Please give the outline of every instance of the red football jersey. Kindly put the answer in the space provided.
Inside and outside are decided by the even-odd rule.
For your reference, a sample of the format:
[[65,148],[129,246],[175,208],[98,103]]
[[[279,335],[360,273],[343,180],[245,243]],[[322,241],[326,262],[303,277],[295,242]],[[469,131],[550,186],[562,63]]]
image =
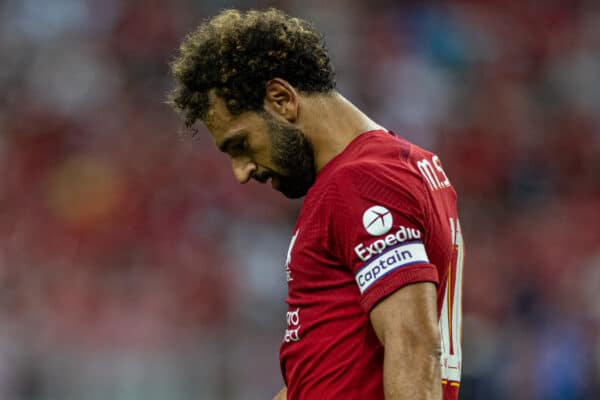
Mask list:
[[445,400],[457,400],[461,365],[461,289],[463,244],[456,208],[456,195],[437,156],[385,131],[370,131],[357,137],[321,170],[306,197],[293,232],[285,266],[288,288],[287,326],[280,352],[281,367],[290,400],[337,400],[342,399],[383,400],[383,349],[370,323],[369,312],[382,299],[405,285],[428,280],[437,284],[438,304],[442,342],[442,386]]

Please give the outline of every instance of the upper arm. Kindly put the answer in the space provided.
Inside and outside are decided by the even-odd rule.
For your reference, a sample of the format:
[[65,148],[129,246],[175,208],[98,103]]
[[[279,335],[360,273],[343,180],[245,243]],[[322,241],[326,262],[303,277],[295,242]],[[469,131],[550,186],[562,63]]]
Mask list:
[[370,312],[370,318],[375,331],[381,342],[384,350],[383,369],[383,385],[386,399],[437,400],[442,399],[440,351],[440,335],[437,322],[436,301],[436,286],[430,282],[421,282],[405,286],[380,301]]
[[371,309],[370,318],[374,330],[384,347],[392,343],[402,349],[410,350],[421,346],[432,346],[431,351],[439,351],[439,333],[437,313],[437,304],[436,285],[431,282],[419,282],[402,287],[382,300]]
[[331,191],[334,201],[328,202],[336,206],[331,210],[328,222],[331,232],[332,250],[350,270],[354,277],[360,292],[360,304],[366,312],[370,312],[373,307],[402,287],[419,282],[439,282],[438,270],[430,260],[425,247],[427,222],[425,216],[426,200],[417,189],[420,183],[414,175],[402,169],[396,171],[370,167],[361,165],[361,168],[354,166],[338,171]]

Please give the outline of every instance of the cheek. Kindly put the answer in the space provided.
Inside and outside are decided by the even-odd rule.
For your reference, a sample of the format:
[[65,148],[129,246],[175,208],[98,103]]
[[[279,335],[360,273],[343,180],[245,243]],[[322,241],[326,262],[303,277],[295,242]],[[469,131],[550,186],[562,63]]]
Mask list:
[[267,169],[271,171],[276,172],[280,171],[281,167],[277,161],[279,159],[278,155],[273,152],[277,150],[274,149],[270,141],[264,140],[256,143],[253,147],[253,159],[258,165],[260,167]]
[[258,169],[257,171],[259,174],[266,173],[272,173],[279,174],[280,170],[279,166],[274,162],[272,156],[269,152],[265,151],[253,152],[252,160],[256,165]]

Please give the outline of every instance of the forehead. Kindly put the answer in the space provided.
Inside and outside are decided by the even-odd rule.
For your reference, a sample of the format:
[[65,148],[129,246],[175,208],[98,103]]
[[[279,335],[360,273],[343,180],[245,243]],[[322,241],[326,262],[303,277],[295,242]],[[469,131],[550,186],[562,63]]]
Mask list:
[[209,107],[204,122],[211,132],[216,131],[221,131],[225,130],[234,118],[227,109],[225,102],[223,99],[216,95],[214,89],[208,92]]
[[204,122],[218,145],[229,136],[243,130],[250,130],[257,127],[264,122],[257,112],[245,112],[239,115],[232,115],[227,108],[224,100],[216,95],[215,91],[211,90],[208,94],[209,100],[209,107]]

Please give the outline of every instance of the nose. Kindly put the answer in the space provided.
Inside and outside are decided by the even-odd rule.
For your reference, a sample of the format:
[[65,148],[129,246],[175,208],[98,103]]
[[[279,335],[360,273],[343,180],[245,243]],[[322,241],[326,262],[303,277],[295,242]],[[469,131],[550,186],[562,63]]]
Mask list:
[[236,179],[240,184],[244,184],[248,182],[251,178],[253,174],[257,169],[257,165],[249,159],[245,158],[246,159],[232,158],[232,168]]

